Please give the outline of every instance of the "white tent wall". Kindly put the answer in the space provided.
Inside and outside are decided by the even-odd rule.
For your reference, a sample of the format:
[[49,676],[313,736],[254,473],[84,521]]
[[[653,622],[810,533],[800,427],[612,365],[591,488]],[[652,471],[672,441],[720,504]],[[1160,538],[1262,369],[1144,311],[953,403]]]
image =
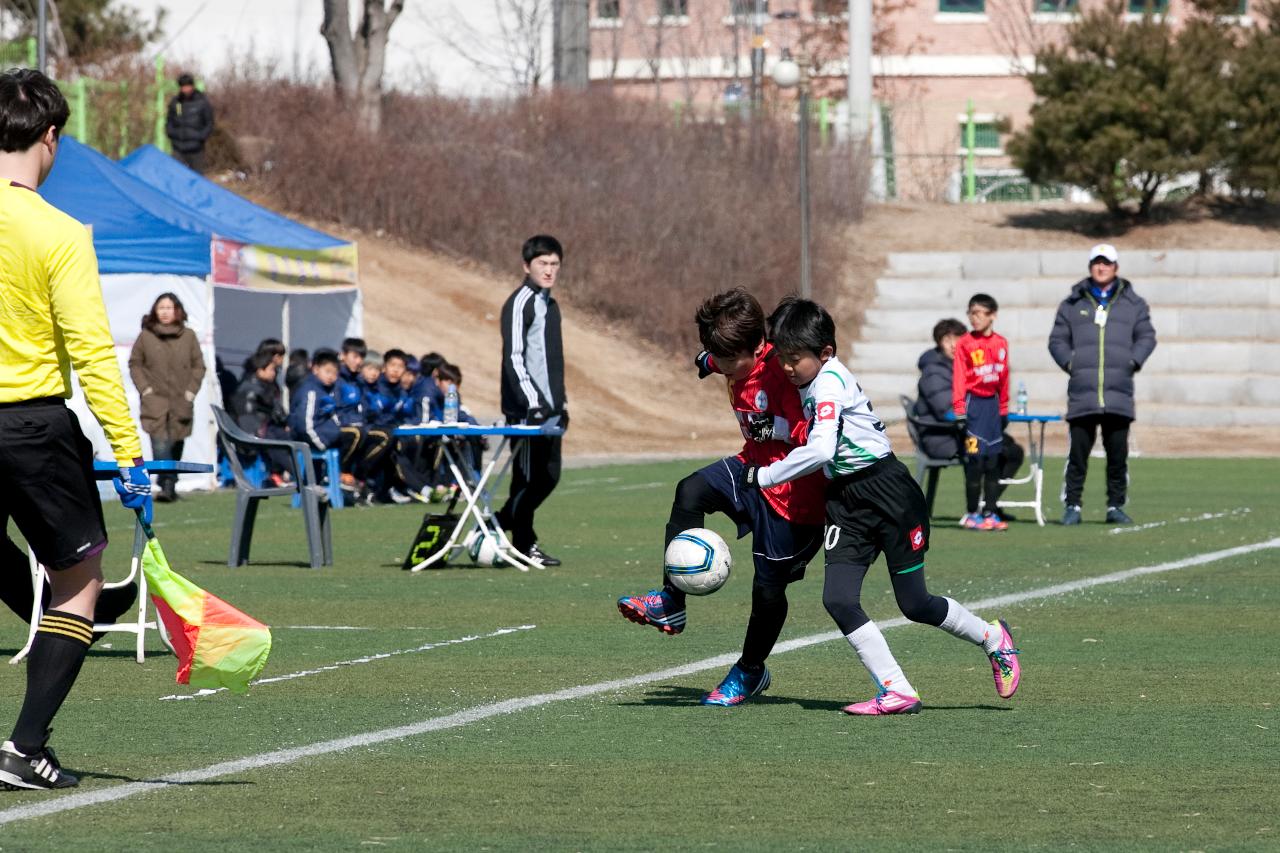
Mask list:
[[[206,376],[196,399],[192,436],[184,443],[183,458],[188,461],[211,462],[216,458],[216,437],[210,405],[221,401],[214,368],[214,322],[213,289],[205,278],[160,274],[110,274],[101,276],[104,299],[131,412],[136,423],[139,415],[139,393],[132,383],[128,368],[129,357],[141,327],[141,320],[150,310],[156,298],[167,291],[176,294],[188,314],[187,324],[197,335],[206,366]],[[90,414],[77,379],[73,384],[73,396],[69,404],[78,417],[82,429],[93,445],[97,458],[112,459],[114,455],[97,420]],[[213,475],[188,475],[179,478],[179,490],[211,488],[216,484]],[[151,457],[149,435],[140,431],[145,456]],[[115,494],[108,483],[100,489],[105,494]]]

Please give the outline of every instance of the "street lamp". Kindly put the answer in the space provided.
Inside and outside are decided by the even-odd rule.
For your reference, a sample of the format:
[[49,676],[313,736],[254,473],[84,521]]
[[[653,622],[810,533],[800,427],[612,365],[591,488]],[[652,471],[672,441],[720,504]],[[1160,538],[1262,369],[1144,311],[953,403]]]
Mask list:
[[801,243],[800,287],[802,298],[811,298],[810,234],[809,149],[809,98],[811,79],[811,66],[809,56],[803,51],[794,59],[789,50],[784,48],[782,57],[774,66],[772,73],[775,83],[782,89],[798,88],[799,98],[799,126],[798,130],[800,219]]

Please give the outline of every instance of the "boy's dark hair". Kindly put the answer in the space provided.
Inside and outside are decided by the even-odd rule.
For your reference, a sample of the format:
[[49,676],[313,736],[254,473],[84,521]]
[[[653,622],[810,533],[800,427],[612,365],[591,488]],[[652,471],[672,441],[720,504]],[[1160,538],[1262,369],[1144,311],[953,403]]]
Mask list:
[[189,85],[194,86],[195,82],[193,75],[185,72],[179,75],[177,79],[177,84],[180,86]]
[[41,72],[29,69],[11,69],[0,74],[0,151],[11,153],[27,151],[41,139],[51,126],[55,129],[55,134],[60,134],[69,117],[69,105],[56,84]]
[[[281,355],[285,355],[287,351],[285,345],[279,339],[271,338],[261,340],[257,347],[256,353],[265,353],[272,356]],[[306,357],[306,350],[295,350],[295,352],[301,352],[304,360]]]
[[526,265],[536,258],[545,255],[554,255],[563,261],[563,250],[559,241],[554,236],[540,234],[529,238],[522,246],[522,258]]
[[341,346],[341,351],[344,355],[349,352],[357,352],[362,358],[368,355],[368,348],[364,339],[355,337],[348,337],[343,340]]
[[270,353],[259,350],[250,358],[250,367],[255,373],[260,370],[273,364],[273,357]]
[[972,296],[969,301],[968,306],[970,309],[976,305],[984,308],[993,313],[998,312],[998,304],[994,297],[984,293],[977,293]]
[[824,349],[829,346],[834,353],[837,349],[834,321],[826,309],[814,301],[791,296],[783,299],[768,319],[770,339],[778,350],[784,352],[800,352],[809,351],[820,358]]
[[733,356],[743,352],[754,351],[765,338],[766,330],[764,312],[759,302],[745,288],[737,287],[710,297],[699,306],[695,314],[700,342],[705,349],[714,355]]
[[453,382],[456,385],[460,385],[462,381],[462,374],[460,368],[456,365],[451,363],[445,362],[438,367],[438,377],[443,381]]
[[328,348],[323,348],[315,351],[312,357],[312,366],[317,367],[327,364],[338,365],[339,361],[337,352]]
[[398,359],[407,366],[409,361],[409,357],[407,353],[400,349],[394,348],[384,352],[383,359],[384,365],[392,359]]
[[932,335],[936,347],[940,347],[943,338],[950,334],[957,337],[965,335],[969,329],[959,320],[952,318],[947,318],[937,322],[933,328]]
[[433,351],[421,356],[420,361],[423,375],[429,376],[446,361],[445,357],[437,352]]

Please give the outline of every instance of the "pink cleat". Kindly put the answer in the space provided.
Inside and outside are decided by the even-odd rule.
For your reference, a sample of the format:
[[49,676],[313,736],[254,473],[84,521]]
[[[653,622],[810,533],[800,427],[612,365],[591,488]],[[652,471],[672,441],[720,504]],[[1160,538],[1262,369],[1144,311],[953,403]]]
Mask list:
[[922,708],[922,704],[918,696],[914,696],[893,691],[885,691],[878,694],[874,699],[849,705],[841,709],[844,713],[852,715],[863,715],[918,714]]
[[1020,663],[1018,658],[1020,651],[1015,646],[1006,622],[1002,619],[997,623],[1001,633],[1001,641],[996,651],[989,654],[997,693],[1001,698],[1010,699],[1018,689],[1020,682]]

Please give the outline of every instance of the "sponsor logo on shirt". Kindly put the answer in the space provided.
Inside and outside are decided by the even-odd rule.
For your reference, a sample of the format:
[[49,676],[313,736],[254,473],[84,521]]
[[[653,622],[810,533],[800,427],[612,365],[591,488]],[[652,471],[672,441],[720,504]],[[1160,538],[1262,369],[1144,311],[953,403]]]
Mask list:
[[757,410],[762,412],[767,410],[769,401],[767,393],[763,388],[757,391],[755,396],[754,403]]
[[823,401],[817,406],[816,415],[816,419],[819,421],[836,419],[837,409],[835,402],[831,401]]
[[925,538],[922,526],[917,526],[909,532],[909,541],[913,551],[920,551],[924,546],[925,542]]

